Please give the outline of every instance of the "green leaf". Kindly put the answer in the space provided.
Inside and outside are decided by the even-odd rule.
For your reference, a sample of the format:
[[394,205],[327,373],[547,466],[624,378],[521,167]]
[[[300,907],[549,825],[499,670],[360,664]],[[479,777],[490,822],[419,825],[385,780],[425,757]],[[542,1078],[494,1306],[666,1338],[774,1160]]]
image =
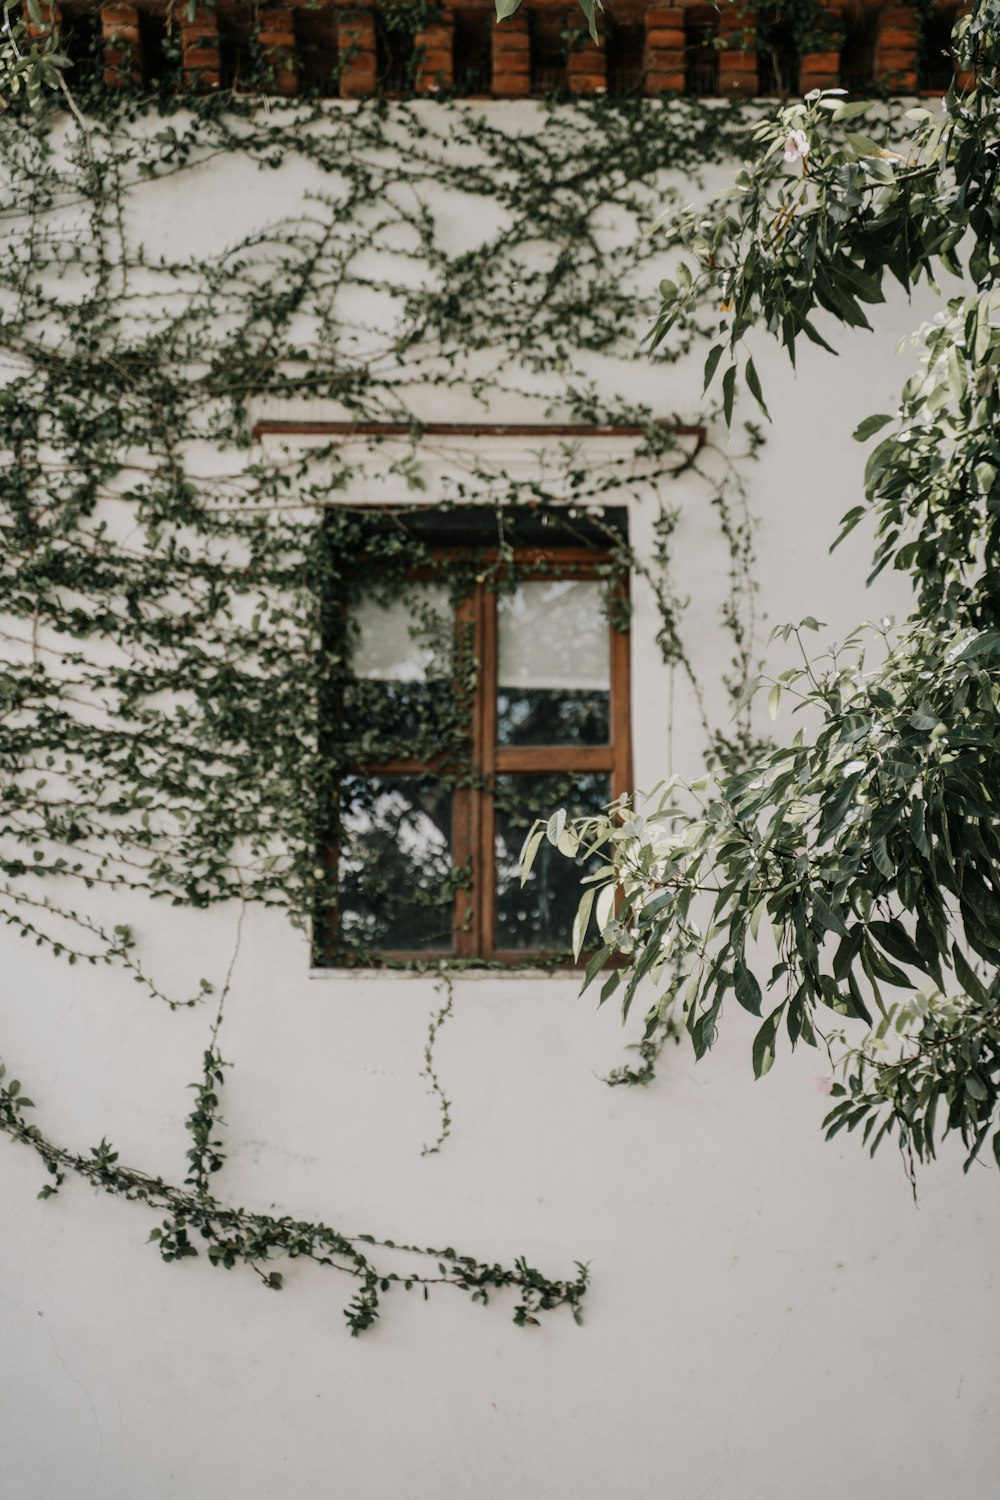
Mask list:
[[584,979],[581,988],[581,995],[586,989],[604,966],[614,950],[609,946],[605,945],[596,952],[589,961],[584,972]]
[[820,923],[823,931],[831,931],[843,938],[847,938],[847,930],[841,915],[825,899],[818,891],[814,890],[812,894],[812,903],[814,916]]
[[765,403],[759,378],[755,367],[752,358],[748,358],[745,370],[745,376],[748,387],[765,417],[770,421],[770,417]]
[[574,919],[572,931],[572,944],[574,960],[578,960],[582,949],[596,894],[596,890],[593,886],[585,890],[580,902]]
[[545,835],[545,828],[538,828],[530,832],[521,852],[520,861],[520,884],[522,889],[528,880],[539,848]]
[[724,418],[727,426],[731,427],[737,370],[735,365],[730,365],[724,373],[722,385]]
[[869,111],[872,106],[872,100],[857,100],[838,104],[831,116],[832,124],[855,118]]
[[600,7],[600,0],[577,0],[588,23],[588,31],[591,39],[596,45],[600,45],[596,25],[595,5]]
[[854,441],[863,442],[867,440],[891,421],[892,417],[887,414],[873,414],[863,419],[857,426],[852,435]]
[[777,1032],[785,1009],[784,1003],[768,1016],[758,1031],[754,1040],[752,1054],[754,1076],[759,1079],[769,1072],[775,1060],[775,1049]]
[[873,138],[861,133],[847,132],[846,139],[852,148],[860,156],[864,157],[867,163],[870,158],[877,158],[882,148]]
[[522,0],[496,0],[496,18],[499,23],[516,12]]
[[724,352],[724,347],[716,344],[710,351],[705,363],[704,371],[703,392],[707,390],[713,378],[719,362]]
[[988,996],[985,988],[967,960],[961,949],[953,942],[952,949],[953,966],[957,977],[965,992],[980,1004],[985,1006],[988,1002]]
[[734,968],[734,987],[736,996],[741,1006],[753,1015],[759,1016],[761,1012],[762,994],[760,986],[756,978],[743,961],[738,959]]

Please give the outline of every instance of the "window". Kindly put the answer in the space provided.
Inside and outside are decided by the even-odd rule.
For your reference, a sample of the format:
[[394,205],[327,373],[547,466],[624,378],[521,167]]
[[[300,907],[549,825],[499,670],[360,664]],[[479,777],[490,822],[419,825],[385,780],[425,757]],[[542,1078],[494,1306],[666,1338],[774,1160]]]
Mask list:
[[566,38],[567,17],[565,12],[531,11],[528,16],[530,31],[530,57],[531,95],[542,96],[565,89],[567,85]]
[[170,63],[168,55],[172,31],[172,27],[166,15],[140,9],[138,13],[139,47],[141,62],[142,84],[148,88],[161,84],[170,73]]
[[757,23],[758,91],[763,96],[787,97],[797,92],[800,64],[791,12],[779,4],[759,10]]
[[645,26],[641,18],[628,19],[608,15],[606,25],[605,42],[607,62],[607,92],[610,97],[627,97],[642,93],[645,74]]
[[[88,9],[81,6],[60,6],[56,13],[58,17],[58,51],[67,58],[69,66],[67,78],[71,88],[99,79],[103,72],[103,36],[100,12],[96,9]],[[45,7],[42,14],[49,15],[49,10]]]
[[860,94],[875,89],[875,55],[880,19],[877,10],[865,10],[859,6],[848,12],[846,28],[840,54],[840,82],[849,92]]
[[293,11],[294,32],[299,63],[301,88],[305,92],[314,92],[323,98],[336,97],[339,93],[339,64],[337,14],[332,7],[301,6]]
[[549,509],[500,513],[480,507],[443,511],[424,509],[359,517],[357,512],[331,512],[326,543],[340,591],[327,619],[325,651],[330,670],[324,710],[331,773],[329,817],[324,852],[336,896],[317,926],[318,962],[334,964],[428,960],[435,957],[512,963],[567,957],[582,868],[546,845],[522,891],[519,854],[533,820],[563,807],[570,816],[598,812],[630,786],[626,579],[621,558],[625,516],[617,509],[585,523]]
[[492,78],[491,43],[493,19],[490,13],[479,10],[457,9],[453,15],[453,72],[455,92],[462,97],[489,94]]
[[720,53],[716,44],[719,34],[719,11],[712,6],[695,6],[684,11],[685,57],[685,90],[688,95],[699,97],[711,97],[719,94]]
[[402,14],[379,10],[376,14],[376,70],[378,92],[391,95],[403,93],[412,89],[415,60],[415,33],[408,11]]
[[235,4],[218,13],[219,57],[220,87],[224,90],[247,90],[253,70],[252,36],[254,25],[254,13],[252,7],[242,4]]
[[952,41],[952,32],[958,17],[958,6],[937,6],[921,13],[921,34],[919,84],[921,91],[934,92],[945,92],[955,79],[955,60]]

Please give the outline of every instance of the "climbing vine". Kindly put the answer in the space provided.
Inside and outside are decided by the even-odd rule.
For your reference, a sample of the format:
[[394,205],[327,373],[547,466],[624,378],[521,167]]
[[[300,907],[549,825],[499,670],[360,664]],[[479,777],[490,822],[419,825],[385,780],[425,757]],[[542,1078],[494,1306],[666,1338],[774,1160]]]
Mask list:
[[[562,422],[636,429],[630,455],[586,465],[571,440],[527,478],[470,450],[436,501],[439,512],[475,504],[496,516],[496,544],[464,552],[440,574],[447,590],[493,567],[492,587],[511,584],[510,518],[541,516],[600,546],[610,611],[621,568],[644,566],[660,600],[664,658],[694,679],[683,636],[683,596],[670,576],[671,484],[679,471],[702,474],[733,566],[722,618],[733,636],[733,696],[741,694],[752,651],[752,529],[731,459],[681,442],[654,407],[604,398],[584,373],[587,355],[642,360],[643,271],[656,246],[638,230],[663,204],[662,170],[689,175],[740,148],[742,116],[675,99],[539,111],[537,128],[514,133],[460,105],[263,105],[253,98],[106,97],[95,87],[67,114],[12,113],[0,123],[4,260],[0,434],[7,474],[0,515],[0,915],[12,930],[68,962],[121,964],[153,999],[172,1008],[216,1005],[186,1127],[191,1143],[183,1186],[123,1165],[107,1140],[87,1153],[56,1144],[32,1121],[19,1083],[0,1073],[0,1130],[35,1150],[50,1175],[46,1197],[71,1175],[165,1215],[151,1236],[166,1261],[204,1252],[216,1266],[247,1265],[276,1290],[276,1257],[305,1257],[348,1273],[360,1286],[345,1312],[352,1334],[366,1329],[391,1286],[453,1285],[483,1302],[492,1288],[514,1288],[518,1323],[561,1304],[578,1314],[588,1274],[553,1280],[519,1259],[508,1266],[228,1206],[213,1190],[224,1159],[222,1005],[239,1001],[232,973],[192,994],[167,994],[143,967],[132,927],[107,928],[86,911],[87,892],[140,893],[168,904],[278,907],[312,936],[317,961],[342,960],[319,934],[339,894],[322,846],[347,836],[337,821],[338,789],[358,762],[432,743],[456,784],[472,775],[458,692],[385,704],[352,670],[352,608],[405,593],[433,549],[410,524],[434,441],[427,412],[453,390],[487,416],[494,399],[527,393]],[[659,556],[642,566],[606,518],[633,484],[662,499]],[[261,438],[256,422],[308,417],[319,401],[351,428],[351,438]],[[424,1062],[443,1115],[435,1152],[450,1129],[449,1105],[434,1069],[433,1042],[450,1009],[450,993],[432,1019]],[[267,204],[250,226],[225,177],[238,161],[245,194]],[[476,242],[456,248],[443,228],[457,207],[465,222],[485,225]],[[378,519],[353,497],[375,475],[389,499]],[[657,359],[674,359],[701,336],[694,315]],[[456,640],[447,681],[475,676],[475,659]],[[714,750],[729,765],[747,748],[746,721]],[[373,1263],[379,1249],[415,1259],[412,1275]],[[449,899],[465,872],[443,869],[440,888]],[[352,961],[372,959],[361,938]],[[235,223],[218,249],[227,210]]]

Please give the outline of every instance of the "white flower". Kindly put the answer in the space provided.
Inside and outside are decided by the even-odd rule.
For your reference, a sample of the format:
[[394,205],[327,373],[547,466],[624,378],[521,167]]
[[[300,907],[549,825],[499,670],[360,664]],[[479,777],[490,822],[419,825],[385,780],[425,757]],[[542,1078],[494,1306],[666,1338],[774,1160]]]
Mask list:
[[783,153],[785,162],[792,162],[807,157],[809,150],[808,138],[803,130],[792,130],[786,140]]
[[814,1078],[814,1083],[816,1088],[819,1093],[826,1095],[830,1094],[833,1086],[833,1078],[829,1076],[820,1076]]

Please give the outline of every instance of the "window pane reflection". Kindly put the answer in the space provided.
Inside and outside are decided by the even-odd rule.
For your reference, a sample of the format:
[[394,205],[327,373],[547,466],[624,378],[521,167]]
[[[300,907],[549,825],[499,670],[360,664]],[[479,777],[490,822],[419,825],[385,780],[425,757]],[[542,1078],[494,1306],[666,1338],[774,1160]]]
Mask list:
[[609,627],[599,581],[564,578],[526,581],[498,597],[498,742],[510,745],[608,744],[609,738],[610,666]]
[[345,777],[341,783],[339,867],[339,939],[341,946],[352,951],[379,950],[385,953],[412,951],[451,951],[453,944],[453,915],[456,880],[452,856],[452,792],[433,778],[416,776]]
[[347,739],[358,744],[359,753],[370,759],[376,756],[383,741],[392,741],[398,755],[400,741],[417,741],[410,753],[421,754],[420,741],[441,740],[454,716],[454,614],[445,587],[428,582],[408,582],[405,599],[366,599],[351,611],[351,664],[354,681],[346,689],[343,726]]
[[562,806],[570,818],[602,812],[611,799],[610,777],[605,773],[501,774],[496,781],[496,850],[497,872],[496,946],[498,950],[557,952],[570,951],[572,923],[581,895],[580,881],[584,871],[598,862],[595,856],[587,866],[570,860],[543,840],[526,885],[521,889],[519,855],[529,828],[538,816],[546,817]]

